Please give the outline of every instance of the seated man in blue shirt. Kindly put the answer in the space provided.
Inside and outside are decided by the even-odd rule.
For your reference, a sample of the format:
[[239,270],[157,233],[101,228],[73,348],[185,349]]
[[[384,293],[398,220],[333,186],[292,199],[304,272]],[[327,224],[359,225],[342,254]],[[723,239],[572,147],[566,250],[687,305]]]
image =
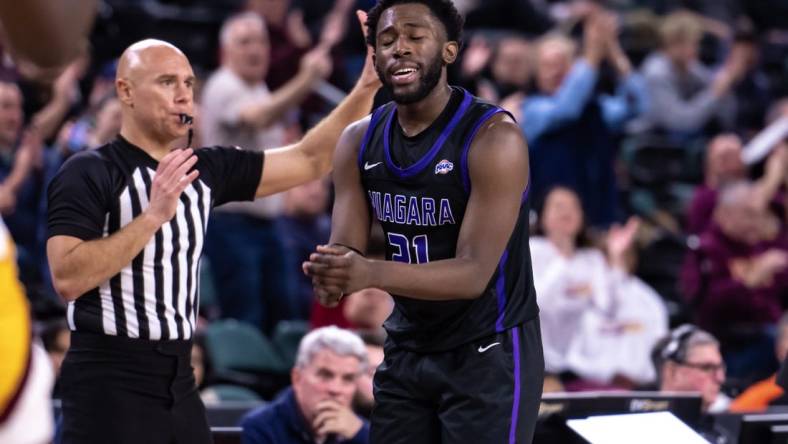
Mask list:
[[242,421],[242,444],[290,443],[288,444],[367,444],[369,440],[369,425],[352,411],[350,406],[357,386],[356,381],[365,370],[369,362],[363,341],[354,333],[331,326],[314,330],[304,337],[299,347],[295,366],[291,372],[292,388],[288,388],[272,403],[250,412]]

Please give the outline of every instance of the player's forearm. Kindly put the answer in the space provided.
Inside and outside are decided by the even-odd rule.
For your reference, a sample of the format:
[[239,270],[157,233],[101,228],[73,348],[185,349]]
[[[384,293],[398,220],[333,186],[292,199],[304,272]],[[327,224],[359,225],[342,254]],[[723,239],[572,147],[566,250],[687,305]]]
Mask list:
[[252,105],[241,111],[241,118],[243,122],[255,128],[261,129],[268,127],[282,119],[283,114],[290,108],[298,105],[309,95],[312,86],[315,80],[315,76],[308,72],[302,70],[292,79],[276,91],[268,98]]
[[415,299],[439,301],[463,299],[474,299],[481,296],[494,272],[494,266],[488,265],[474,259],[454,258],[422,264],[410,264],[398,262],[371,260],[371,271],[372,287],[379,288],[392,294],[410,297]]
[[122,268],[130,264],[135,257],[140,253],[151,238],[162,225],[154,219],[143,213],[122,229],[108,237],[96,240],[81,242],[56,261],[50,260],[53,280],[57,292],[65,299],[69,301],[77,299],[88,291],[97,287],[119,273]]
[[372,107],[374,97],[378,85],[373,86],[360,84],[356,86],[344,100],[324,119],[307,133],[300,143],[302,150],[310,159],[318,172],[316,177],[320,177],[331,170],[331,161],[336,143],[326,143],[326,141],[337,141],[345,128],[353,122],[360,119],[369,113]]

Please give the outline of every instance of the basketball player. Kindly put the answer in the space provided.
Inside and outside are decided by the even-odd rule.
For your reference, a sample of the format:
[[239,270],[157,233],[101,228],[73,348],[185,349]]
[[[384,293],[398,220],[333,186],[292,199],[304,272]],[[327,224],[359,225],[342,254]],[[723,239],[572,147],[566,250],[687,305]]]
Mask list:
[[54,373],[45,352],[41,346],[32,342],[32,330],[28,303],[22,287],[17,278],[16,256],[13,240],[0,217],[0,357],[0,439],[2,443],[38,444],[51,441],[54,424],[51,405],[51,392],[54,381]]
[[[333,306],[343,295],[368,287],[378,287],[394,295],[397,305],[385,324],[389,337],[385,347],[385,359],[374,377],[376,405],[372,415],[371,441],[375,443],[528,443],[532,440],[542,386],[543,360],[528,244],[528,154],[524,139],[514,120],[505,111],[447,84],[446,66],[456,60],[463,21],[449,0],[380,0],[368,15],[368,41],[374,48],[376,73],[394,100],[345,130],[335,153],[336,200],[333,212],[331,245],[318,247],[303,268],[312,278],[320,301]],[[364,258],[371,216],[381,223],[388,243],[385,262]]]

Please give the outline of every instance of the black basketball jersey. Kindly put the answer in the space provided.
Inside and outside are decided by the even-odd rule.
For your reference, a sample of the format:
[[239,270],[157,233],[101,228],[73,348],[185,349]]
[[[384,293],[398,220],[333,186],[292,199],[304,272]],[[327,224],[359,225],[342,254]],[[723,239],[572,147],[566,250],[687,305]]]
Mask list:
[[[398,124],[395,103],[388,103],[375,110],[359,150],[358,165],[372,216],[381,222],[386,240],[386,259],[416,264],[455,257],[458,236],[472,187],[468,170],[468,153],[472,140],[482,124],[503,109],[482,101],[460,88],[453,88],[451,98],[440,116],[426,129],[414,137],[405,136]],[[533,285],[528,238],[528,192],[526,188],[517,223],[493,276],[478,276],[489,281],[482,295],[473,300],[427,301],[410,298],[405,295],[394,295],[395,309],[384,325],[390,337],[398,346],[417,351],[444,351],[474,340],[503,331],[536,317],[538,313]]]

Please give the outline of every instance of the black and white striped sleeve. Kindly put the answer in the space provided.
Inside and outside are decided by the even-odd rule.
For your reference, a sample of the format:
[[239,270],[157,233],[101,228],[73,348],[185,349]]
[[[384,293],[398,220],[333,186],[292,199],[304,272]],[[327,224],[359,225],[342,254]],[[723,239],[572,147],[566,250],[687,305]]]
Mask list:
[[88,151],[74,155],[64,164],[53,179],[48,188],[48,213],[47,218],[48,238],[58,235],[68,235],[84,240],[90,240],[102,237],[105,220],[111,197],[111,183],[110,172],[107,164],[96,151]]
[[263,152],[250,151],[237,148],[221,147],[200,148],[196,153],[200,159],[196,167],[200,172],[200,178],[209,183],[213,191],[214,198],[213,205],[217,206],[227,202],[236,201],[246,201],[253,200],[261,178],[264,158]]

